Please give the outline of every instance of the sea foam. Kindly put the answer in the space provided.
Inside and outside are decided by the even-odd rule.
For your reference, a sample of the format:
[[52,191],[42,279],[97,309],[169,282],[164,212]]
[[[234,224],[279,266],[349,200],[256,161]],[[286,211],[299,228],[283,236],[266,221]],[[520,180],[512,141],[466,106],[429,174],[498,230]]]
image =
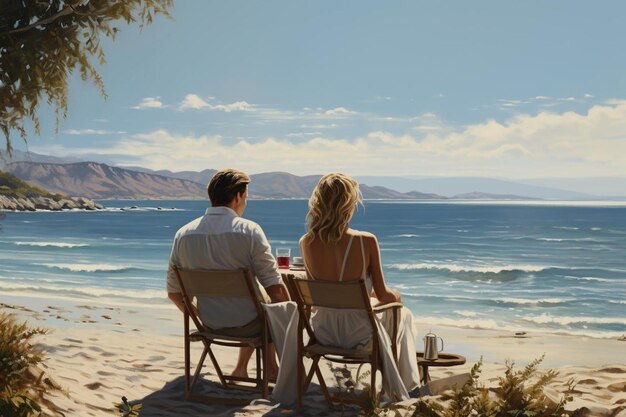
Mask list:
[[526,265],[476,266],[453,264],[421,263],[398,263],[389,265],[390,268],[401,270],[419,270],[423,269],[434,270],[445,270],[457,273],[461,272],[478,273],[491,273],[495,274],[503,272],[511,272],[515,271],[528,272],[540,272],[550,267],[535,265]]
[[68,264],[62,263],[58,264],[54,263],[45,263],[39,265],[45,266],[49,268],[61,269],[68,270],[74,272],[115,272],[126,271],[131,269],[131,267],[126,265],[98,264]]
[[528,316],[522,317],[522,319],[528,321],[539,324],[550,324],[550,323],[563,325],[578,324],[617,324],[626,326],[626,318],[620,317],[600,317],[578,316],[552,316],[547,314],[543,314],[538,316]]
[[88,247],[88,244],[76,243],[54,242],[31,242],[19,241],[14,243],[16,244],[14,245],[21,246],[44,247],[72,248],[81,247]]

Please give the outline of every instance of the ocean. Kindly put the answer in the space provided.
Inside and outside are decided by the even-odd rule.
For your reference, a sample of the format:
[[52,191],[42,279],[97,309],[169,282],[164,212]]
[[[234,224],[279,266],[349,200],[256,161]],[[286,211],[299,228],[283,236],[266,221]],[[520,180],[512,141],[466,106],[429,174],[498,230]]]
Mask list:
[[[544,331],[604,338],[616,338],[626,333],[626,204],[578,203],[466,203],[366,201],[352,219],[351,228],[373,232],[378,237],[387,284],[400,290],[404,302],[413,312],[420,326],[445,326],[512,331]],[[179,227],[202,214],[207,206],[206,201],[101,201],[108,209],[97,212],[8,212],[0,220],[0,301],[10,302],[12,295],[31,294],[132,305],[166,306],[165,276],[173,235]],[[245,217],[260,223],[273,247],[291,247],[293,257],[299,254],[297,242],[303,233],[307,202],[300,200],[249,201]]]

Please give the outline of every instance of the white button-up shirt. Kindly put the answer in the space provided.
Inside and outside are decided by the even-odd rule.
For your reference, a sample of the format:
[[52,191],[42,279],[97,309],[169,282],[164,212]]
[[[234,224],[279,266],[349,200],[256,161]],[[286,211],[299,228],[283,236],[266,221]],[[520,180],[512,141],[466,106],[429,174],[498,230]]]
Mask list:
[[[230,270],[244,267],[248,269],[260,282],[266,288],[283,282],[266,236],[260,226],[252,221],[239,217],[236,212],[226,206],[208,208],[204,216],[196,219],[179,229],[175,236],[167,274],[167,292],[181,293],[173,268],[174,267],[193,269],[219,269]],[[213,329],[242,326],[254,320],[258,315],[251,300],[231,298],[203,298],[198,301],[198,312],[204,324]]]

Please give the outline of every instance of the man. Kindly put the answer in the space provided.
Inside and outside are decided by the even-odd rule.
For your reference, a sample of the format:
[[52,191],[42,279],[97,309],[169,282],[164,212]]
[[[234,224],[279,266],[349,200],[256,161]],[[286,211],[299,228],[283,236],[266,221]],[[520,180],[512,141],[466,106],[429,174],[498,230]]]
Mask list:
[[[225,169],[215,173],[208,185],[208,193],[212,207],[207,209],[205,215],[190,222],[178,230],[174,239],[167,276],[168,297],[184,312],[184,306],[179,286],[172,266],[194,269],[216,269],[230,270],[245,267],[253,274],[264,287],[272,302],[289,301],[288,291],[283,283],[266,236],[259,225],[241,217],[246,209],[247,189],[250,179],[245,173],[232,169]],[[232,328],[239,328],[243,327],[253,333],[259,333],[260,323],[254,305],[250,300],[227,298],[208,298],[198,300],[198,313],[204,324],[212,329],[227,333]],[[241,348],[233,376],[247,377],[247,364],[253,352],[253,348]],[[277,374],[277,367],[274,354],[270,354],[270,362],[268,368],[268,376],[273,380]]]

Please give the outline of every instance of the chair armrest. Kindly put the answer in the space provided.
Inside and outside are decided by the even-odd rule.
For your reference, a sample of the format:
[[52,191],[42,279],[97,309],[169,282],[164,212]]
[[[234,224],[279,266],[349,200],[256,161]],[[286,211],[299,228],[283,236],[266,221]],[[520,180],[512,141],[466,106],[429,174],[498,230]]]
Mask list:
[[387,309],[396,308],[402,308],[403,304],[399,302],[391,302],[393,303],[380,304],[372,307],[373,312],[376,313],[387,310]]

